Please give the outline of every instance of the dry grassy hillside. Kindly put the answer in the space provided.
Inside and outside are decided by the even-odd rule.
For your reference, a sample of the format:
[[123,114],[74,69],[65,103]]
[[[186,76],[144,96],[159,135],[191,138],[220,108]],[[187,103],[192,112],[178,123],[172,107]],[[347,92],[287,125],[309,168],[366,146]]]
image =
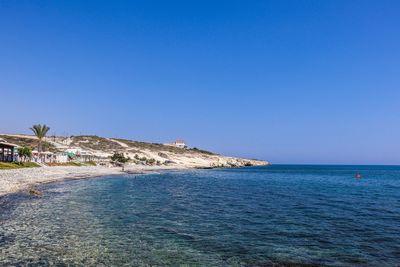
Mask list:
[[[169,145],[141,142],[123,139],[104,138],[97,136],[72,136],[70,137],[47,137],[44,147],[48,150],[54,152],[63,152],[69,149],[74,149],[92,154],[101,158],[111,157],[115,153],[120,153],[130,158],[129,164],[154,165],[163,165],[198,168],[219,167],[238,167],[243,166],[266,165],[265,161],[243,159],[223,156],[207,151],[195,148],[185,149]],[[21,146],[28,145],[34,147],[38,144],[34,136],[26,135],[0,135],[0,137],[7,141]]]
[[[37,147],[38,142],[36,138],[33,138],[33,136],[21,137],[23,136],[5,135],[0,135],[0,138],[6,141],[7,142],[15,144],[19,146],[28,146],[33,148],[36,149]],[[42,146],[45,151],[57,152],[57,148],[52,144],[48,142],[43,142]]]

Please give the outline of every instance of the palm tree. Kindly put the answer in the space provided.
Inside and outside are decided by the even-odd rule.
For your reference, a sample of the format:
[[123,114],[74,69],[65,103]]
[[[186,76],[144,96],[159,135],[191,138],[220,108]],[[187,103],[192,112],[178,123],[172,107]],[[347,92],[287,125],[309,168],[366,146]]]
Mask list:
[[38,152],[41,152],[42,148],[42,139],[46,136],[47,132],[51,129],[48,126],[39,124],[37,125],[33,125],[32,128],[30,128],[34,133],[38,139],[39,140],[38,145]]

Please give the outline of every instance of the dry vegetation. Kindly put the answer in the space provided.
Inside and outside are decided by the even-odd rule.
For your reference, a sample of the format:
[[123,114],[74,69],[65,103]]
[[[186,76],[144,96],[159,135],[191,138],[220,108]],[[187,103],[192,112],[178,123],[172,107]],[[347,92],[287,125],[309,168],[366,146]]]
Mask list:
[[208,151],[202,150],[196,149],[198,148],[189,149],[185,149],[167,145],[156,143],[150,143],[135,141],[123,139],[114,139],[125,144],[134,149],[140,150],[161,151],[165,151],[177,154],[190,153],[194,154],[198,154],[217,155],[213,153]]
[[96,166],[97,164],[93,161],[88,161],[86,162],[67,162],[59,163],[61,162],[48,163],[45,165],[50,166],[73,166],[77,167],[86,166]]
[[88,149],[106,151],[112,151],[119,150],[123,149],[123,147],[117,143],[109,140],[108,139],[96,136],[75,136],[71,139],[73,140],[71,144],[73,146],[77,146]]
[[[126,144],[129,148],[130,153],[139,153],[143,150],[156,151],[161,151],[168,152],[176,154],[195,154],[218,155],[208,151],[202,150],[195,148],[188,149],[184,149],[172,146],[156,143],[149,143],[124,139],[119,139],[115,138],[114,140]],[[116,142],[102,137],[91,135],[85,136],[72,136],[72,141],[71,146],[75,146],[90,150],[111,151],[118,151],[127,149]],[[20,146],[29,146],[36,149],[38,142],[36,139],[4,135],[0,135],[0,139],[1,138],[8,142],[16,144]],[[43,147],[45,151],[57,152],[56,147],[52,144],[48,142],[43,142]]]
[[41,167],[37,164],[32,162],[11,162],[13,163],[0,162],[0,169],[15,169],[24,168]]
[[[231,157],[226,157],[207,151],[194,148],[179,148],[172,145],[167,145],[156,143],[149,143],[124,139],[113,139],[90,135],[83,136],[72,136],[67,138],[59,137],[50,138],[43,145],[51,151],[57,152],[57,148],[61,152],[70,149],[84,152],[82,158],[87,157],[96,161],[103,165],[112,162],[112,155],[119,154],[127,158],[128,165],[143,165],[154,166],[159,165],[197,168],[208,167],[236,167],[258,165],[264,165],[268,163],[264,161],[249,160]],[[14,143],[21,146],[37,146],[37,140],[28,136],[14,136],[0,135],[0,137],[11,143]],[[67,163],[59,163],[49,164],[49,166],[86,166],[91,164],[69,162]],[[81,158],[75,160],[80,162]]]
[[[15,144],[21,146],[28,146],[34,148],[32,149],[37,149],[38,141],[38,140],[30,138],[19,137],[13,136],[4,135],[0,135],[0,138],[3,139],[7,142]],[[56,147],[52,144],[48,142],[43,142],[42,145],[43,150],[46,151],[56,152],[57,151]]]

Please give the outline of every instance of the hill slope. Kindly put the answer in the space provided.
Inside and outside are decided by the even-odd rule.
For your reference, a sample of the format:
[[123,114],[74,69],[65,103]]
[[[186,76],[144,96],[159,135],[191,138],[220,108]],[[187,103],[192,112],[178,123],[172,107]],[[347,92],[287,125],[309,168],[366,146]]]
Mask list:
[[[104,160],[110,157],[115,153],[122,153],[132,159],[128,164],[137,165],[164,165],[180,167],[197,168],[220,167],[231,167],[268,165],[268,162],[260,160],[253,160],[222,156],[214,153],[194,148],[190,149],[184,149],[169,145],[141,142],[123,139],[106,138],[97,136],[74,136],[70,137],[50,137],[46,138],[45,147],[52,152],[63,152],[70,149],[85,153],[89,153]],[[0,137],[6,141],[19,145],[26,145],[35,146],[36,140],[34,136],[28,135],[0,135]]]

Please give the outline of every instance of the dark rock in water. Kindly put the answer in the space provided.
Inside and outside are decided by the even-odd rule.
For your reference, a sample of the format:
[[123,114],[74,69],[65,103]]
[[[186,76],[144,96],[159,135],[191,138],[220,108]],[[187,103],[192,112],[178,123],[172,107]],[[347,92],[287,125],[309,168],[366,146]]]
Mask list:
[[33,187],[32,187],[28,189],[29,194],[39,197],[42,196],[42,192],[40,192],[37,188]]
[[14,242],[15,238],[15,235],[13,234],[4,235],[3,233],[0,233],[0,247],[8,243],[10,243]]

